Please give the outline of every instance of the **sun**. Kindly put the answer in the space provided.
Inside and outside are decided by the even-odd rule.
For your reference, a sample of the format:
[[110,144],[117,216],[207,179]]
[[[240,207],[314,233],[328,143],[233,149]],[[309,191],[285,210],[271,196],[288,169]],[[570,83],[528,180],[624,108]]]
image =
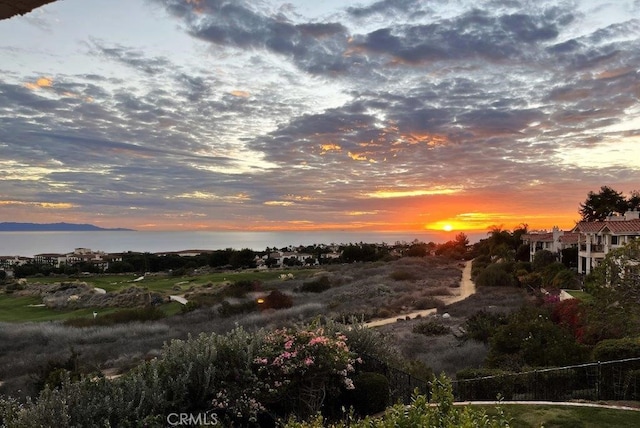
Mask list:
[[453,228],[451,224],[445,224],[442,229],[447,232],[449,232],[453,230]]

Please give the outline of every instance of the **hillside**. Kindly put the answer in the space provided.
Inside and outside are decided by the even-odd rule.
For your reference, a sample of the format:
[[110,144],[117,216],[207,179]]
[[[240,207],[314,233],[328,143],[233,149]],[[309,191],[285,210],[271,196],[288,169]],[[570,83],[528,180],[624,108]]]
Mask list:
[[103,228],[89,224],[77,224],[61,222],[59,223],[30,223],[8,222],[0,222],[0,232],[33,232],[40,231],[44,232],[47,231],[129,231],[133,229],[119,228]]

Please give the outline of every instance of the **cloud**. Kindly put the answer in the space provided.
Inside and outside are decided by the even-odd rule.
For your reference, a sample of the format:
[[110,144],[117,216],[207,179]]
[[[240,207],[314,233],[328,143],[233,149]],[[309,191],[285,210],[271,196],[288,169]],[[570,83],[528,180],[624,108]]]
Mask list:
[[628,187],[640,180],[640,173],[632,162],[638,131],[640,90],[637,3],[623,1],[600,9],[584,2],[456,1],[380,0],[348,5],[311,16],[298,15],[294,6],[268,1],[152,0],[163,7],[156,18],[170,19],[172,30],[192,37],[173,44],[171,33],[145,39],[134,31],[83,39],[70,63],[89,62],[91,67],[62,68],[60,57],[22,72],[8,66],[30,51],[25,46],[2,46],[10,61],[0,67],[0,145],[8,162],[0,163],[3,199],[26,202],[41,201],[71,205],[76,213],[100,212],[117,220],[123,206],[141,224],[169,224],[172,219],[193,220],[215,227],[309,227],[316,223],[376,228],[388,224],[417,229],[440,219],[484,225],[464,213],[487,213],[498,220],[511,221],[543,205],[574,214],[583,193],[600,187],[602,180]]
[[29,82],[25,83],[25,87],[29,89],[36,90],[42,88],[48,88],[52,86],[53,82],[51,78],[47,77],[40,77],[42,78],[38,78],[35,82]]

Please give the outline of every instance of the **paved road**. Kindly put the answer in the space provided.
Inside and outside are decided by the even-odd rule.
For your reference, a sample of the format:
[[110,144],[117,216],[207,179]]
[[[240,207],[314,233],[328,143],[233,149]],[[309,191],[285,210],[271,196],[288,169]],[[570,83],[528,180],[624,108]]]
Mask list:
[[[442,298],[442,301],[447,305],[463,300],[475,293],[475,285],[471,278],[471,261],[467,261],[463,270],[459,290],[459,295]],[[365,323],[366,326],[371,327],[377,327],[397,322],[399,318],[406,319],[406,317],[415,318],[418,316],[423,317],[436,313],[438,309],[430,309],[412,312],[407,314],[403,314],[388,318],[375,320]]]

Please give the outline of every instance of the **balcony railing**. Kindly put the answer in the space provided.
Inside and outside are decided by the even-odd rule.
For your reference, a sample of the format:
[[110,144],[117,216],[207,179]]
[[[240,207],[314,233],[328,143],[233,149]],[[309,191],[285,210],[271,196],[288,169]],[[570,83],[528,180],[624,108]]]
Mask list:
[[[604,252],[604,245],[602,244],[591,244],[591,252],[594,253],[600,253]],[[580,244],[580,251],[582,252],[586,252],[587,250],[587,245],[585,244]]]

